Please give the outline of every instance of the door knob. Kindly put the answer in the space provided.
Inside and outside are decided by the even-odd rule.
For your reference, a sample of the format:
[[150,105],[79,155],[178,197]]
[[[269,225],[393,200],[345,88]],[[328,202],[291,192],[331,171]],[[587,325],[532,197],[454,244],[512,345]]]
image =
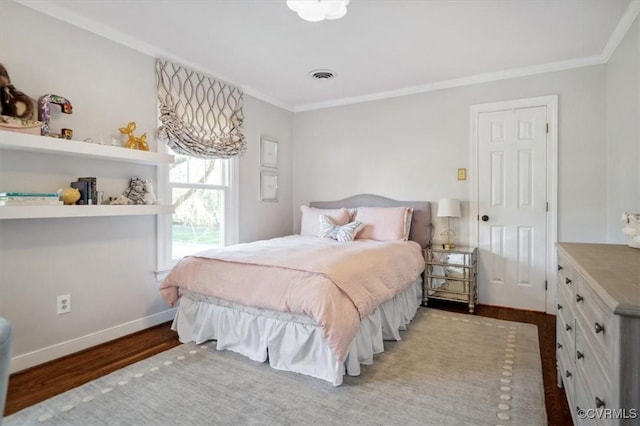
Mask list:
[[484,215],[481,217],[482,221],[487,222],[489,219],[490,218],[486,215]]

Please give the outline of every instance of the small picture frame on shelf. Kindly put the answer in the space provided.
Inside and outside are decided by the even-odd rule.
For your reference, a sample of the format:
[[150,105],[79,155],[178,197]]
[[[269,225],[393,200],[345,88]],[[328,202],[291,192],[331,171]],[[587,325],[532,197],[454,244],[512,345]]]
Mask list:
[[268,202],[278,202],[277,194],[278,184],[277,186],[278,178],[277,173],[273,172],[262,171],[260,177],[260,200]]
[[261,136],[261,152],[260,163],[262,167],[277,168],[278,152],[278,142],[272,138],[265,136]]

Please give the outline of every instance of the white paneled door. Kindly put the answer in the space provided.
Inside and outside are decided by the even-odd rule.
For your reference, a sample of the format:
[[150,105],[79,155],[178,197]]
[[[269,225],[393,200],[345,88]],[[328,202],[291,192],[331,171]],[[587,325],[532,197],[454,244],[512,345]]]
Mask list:
[[545,291],[547,236],[547,131],[547,106],[532,107],[480,113],[478,117],[478,234],[479,253],[478,278],[480,294],[480,303],[540,311],[545,311],[546,305]]

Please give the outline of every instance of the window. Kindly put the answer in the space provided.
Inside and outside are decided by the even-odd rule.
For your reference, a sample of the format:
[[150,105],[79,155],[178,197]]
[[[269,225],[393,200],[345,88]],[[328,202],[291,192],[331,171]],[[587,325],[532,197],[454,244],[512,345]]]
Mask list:
[[199,159],[171,152],[175,157],[175,162],[159,174],[159,181],[164,183],[163,187],[164,194],[174,207],[174,213],[159,220],[159,270],[164,270],[169,268],[184,256],[208,249],[237,243],[237,232],[235,228],[237,205],[237,198],[234,172],[237,167],[237,159]]
[[175,210],[173,216],[165,215],[158,219],[158,271],[163,272],[184,256],[210,248],[237,243],[237,208],[238,204],[237,173],[238,157],[246,148],[246,141],[243,132],[243,91],[168,61],[157,59],[156,64],[156,74],[159,126],[157,133],[160,149],[167,147],[174,152],[175,164],[158,167],[158,189],[161,201],[173,203]]

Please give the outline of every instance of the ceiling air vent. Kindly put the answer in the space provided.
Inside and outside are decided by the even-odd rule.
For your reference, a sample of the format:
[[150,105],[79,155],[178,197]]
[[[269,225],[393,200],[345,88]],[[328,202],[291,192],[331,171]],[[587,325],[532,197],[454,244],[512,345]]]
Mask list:
[[314,79],[321,80],[327,80],[332,79],[335,77],[335,73],[332,71],[324,69],[318,69],[320,70],[315,70],[310,72],[310,74]]

